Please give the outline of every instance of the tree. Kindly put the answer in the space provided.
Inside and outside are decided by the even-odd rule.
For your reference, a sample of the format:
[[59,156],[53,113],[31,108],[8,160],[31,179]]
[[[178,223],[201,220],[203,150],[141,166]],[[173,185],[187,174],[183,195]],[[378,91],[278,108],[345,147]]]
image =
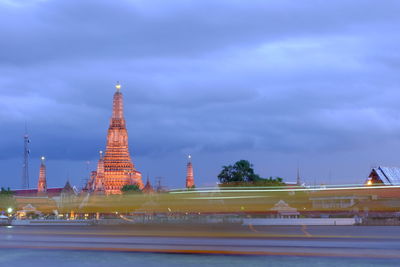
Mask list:
[[219,181],[223,184],[231,184],[265,186],[279,186],[284,185],[283,179],[279,177],[273,178],[272,177],[268,178],[262,178],[254,172],[253,165],[249,161],[245,160],[240,160],[233,165],[223,166],[222,170],[218,176]]
[[0,195],[0,211],[3,210],[3,211],[8,209],[9,208],[14,208],[15,206],[15,202],[13,197],[13,193],[10,189],[10,188],[5,189],[2,187],[1,186]]
[[286,184],[283,182],[283,178],[279,177],[273,178],[274,177],[270,177],[268,178],[261,178],[255,182],[255,185],[260,186],[282,186]]
[[124,185],[121,189],[122,193],[125,194],[139,193],[141,192],[140,187],[136,184],[132,184],[134,185]]
[[187,190],[195,190],[196,186],[195,188],[195,185],[190,186],[192,187],[187,187]]
[[254,173],[253,166],[249,161],[245,160],[241,160],[236,162],[233,166],[231,165],[227,166],[223,166],[223,170],[221,172],[218,176],[219,179],[221,183],[238,182],[254,182],[260,179],[260,176]]

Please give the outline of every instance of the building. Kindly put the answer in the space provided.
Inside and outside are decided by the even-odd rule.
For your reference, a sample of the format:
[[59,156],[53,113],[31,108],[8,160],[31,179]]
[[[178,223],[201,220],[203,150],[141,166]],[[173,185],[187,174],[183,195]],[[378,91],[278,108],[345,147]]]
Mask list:
[[276,217],[279,218],[298,218],[300,214],[297,210],[296,208],[290,206],[283,200],[279,200],[270,210],[274,212]]
[[108,130],[105,155],[100,157],[97,172],[92,175],[91,184],[86,187],[96,191],[104,190],[105,194],[121,194],[121,188],[125,185],[137,184],[141,190],[143,187],[142,176],[140,172],[136,170],[134,165],[132,162],[128,146],[128,135],[125,122],[123,108],[123,96],[120,91],[121,85],[117,83],[113,99],[113,109],[110,124]]
[[368,178],[366,182],[366,185],[400,185],[400,168],[398,167],[386,167],[378,166],[380,167],[372,168],[372,169]]
[[77,194],[76,190],[67,182],[64,187],[56,188],[48,188],[47,185],[46,169],[45,158],[41,157],[41,163],[39,172],[38,183],[38,187],[34,189],[13,190],[13,195],[16,206],[17,211],[19,211],[19,217],[25,217],[28,209],[35,209],[35,212],[30,213],[45,214],[50,214],[56,212],[62,208],[66,206],[71,206],[71,202],[76,202],[76,198]]
[[189,155],[188,158],[187,168],[186,183],[186,188],[193,188],[195,187],[194,180],[193,168],[191,160],[191,155]]
[[38,187],[35,189],[21,189],[13,190],[13,195],[17,197],[33,197],[38,196],[53,197],[58,196],[60,195],[63,188],[62,187],[58,188],[48,188],[47,185],[46,167],[45,162],[45,157],[41,157],[41,163],[39,171],[38,183]]

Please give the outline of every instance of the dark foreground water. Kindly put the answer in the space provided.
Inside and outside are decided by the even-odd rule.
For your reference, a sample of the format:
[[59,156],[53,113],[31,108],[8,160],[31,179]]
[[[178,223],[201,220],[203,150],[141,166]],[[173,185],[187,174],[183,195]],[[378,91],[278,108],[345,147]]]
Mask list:
[[74,251],[42,250],[14,249],[0,249],[0,266],[54,266],[58,267],[67,266],[144,266],[148,267],[155,266],[216,266],[220,267],[227,266],[231,267],[238,266],[336,266],[399,266],[399,259],[394,259],[349,258],[323,257],[307,257],[285,256],[237,256],[215,255],[197,255],[175,254],[151,253],[111,252]]

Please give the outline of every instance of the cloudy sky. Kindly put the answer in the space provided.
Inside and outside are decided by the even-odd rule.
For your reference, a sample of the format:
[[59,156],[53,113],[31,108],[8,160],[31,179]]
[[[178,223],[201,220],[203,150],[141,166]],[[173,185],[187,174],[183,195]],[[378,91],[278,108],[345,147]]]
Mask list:
[[49,187],[62,186],[68,178],[79,187],[88,175],[88,169],[94,169],[99,150],[104,149],[115,81],[121,81],[130,141],[130,150],[136,167],[146,177],[163,177],[162,182],[172,188],[184,186],[186,155],[192,153],[197,186],[213,185],[222,166],[244,158],[250,160],[261,177],[279,176],[294,182],[298,165],[305,183],[362,183],[372,165],[400,166],[400,15],[400,1],[326,1],[204,0],[198,1],[130,0],[102,1],[0,0],[0,186],[21,187],[24,125],[26,121],[31,139],[30,183],[36,186],[40,155],[46,155]]

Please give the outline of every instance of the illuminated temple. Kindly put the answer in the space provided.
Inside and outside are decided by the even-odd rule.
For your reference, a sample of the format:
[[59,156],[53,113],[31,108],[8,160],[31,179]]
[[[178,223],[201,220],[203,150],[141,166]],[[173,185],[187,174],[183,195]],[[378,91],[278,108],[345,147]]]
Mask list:
[[38,194],[46,194],[47,190],[46,170],[45,162],[45,158],[43,157],[41,157],[41,163],[39,173],[38,185],[38,189],[37,190]]
[[117,83],[113,101],[113,110],[109,128],[108,129],[106,148],[105,155],[100,155],[97,171],[92,172],[92,176],[87,187],[96,192],[103,191],[107,194],[121,194],[121,188],[125,185],[137,184],[142,190],[143,184],[141,174],[140,172],[136,170],[130,156],[128,145],[128,135],[123,110],[123,96],[120,90],[121,86]]
[[186,184],[186,188],[194,188],[195,186],[194,181],[193,166],[191,161],[191,157],[189,154],[188,159],[189,159],[187,165],[187,169]]

